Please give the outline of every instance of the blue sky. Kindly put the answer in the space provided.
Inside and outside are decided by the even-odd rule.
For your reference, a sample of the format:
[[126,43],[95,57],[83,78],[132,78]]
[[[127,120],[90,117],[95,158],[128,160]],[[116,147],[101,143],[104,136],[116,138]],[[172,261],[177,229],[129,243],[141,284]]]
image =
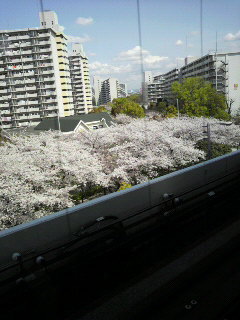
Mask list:
[[[138,39],[137,12],[136,0],[43,0],[44,10],[53,10],[58,14],[59,22],[65,28],[64,32],[69,36],[71,41],[82,42],[89,59],[91,75],[98,75],[105,79],[109,77],[116,77],[122,82],[126,82],[129,89],[140,87],[139,43]],[[186,55],[195,56],[200,56],[200,0],[140,0],[142,28],[142,39],[145,70],[152,70],[154,74],[160,74],[183,64],[183,59]],[[203,0],[203,54],[215,49],[215,40],[216,30],[218,33],[218,43],[219,51],[240,51],[240,0]],[[9,0],[1,4],[0,17],[0,30],[39,27],[38,13],[40,9],[40,4],[38,0]]]

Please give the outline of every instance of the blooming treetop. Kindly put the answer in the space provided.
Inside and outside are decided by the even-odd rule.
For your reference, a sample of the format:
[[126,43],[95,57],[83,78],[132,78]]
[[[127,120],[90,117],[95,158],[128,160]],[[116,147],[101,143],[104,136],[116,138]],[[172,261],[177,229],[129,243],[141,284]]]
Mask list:
[[[1,191],[0,200],[0,229],[4,229],[74,205],[70,192],[82,190],[88,186],[114,187],[118,183],[123,181],[131,183],[140,183],[146,181],[149,177],[154,178],[169,170],[174,170],[182,166],[199,162],[205,158],[204,152],[199,150],[195,147],[196,142],[204,137],[203,132],[204,119],[198,118],[164,119],[154,120],[150,118],[140,119],[133,119],[120,114],[116,119],[118,124],[113,127],[99,130],[66,135],[51,132],[38,135],[23,136],[13,136],[10,141],[1,146],[0,159],[0,187]],[[238,125],[225,126],[220,125],[218,120],[208,119],[211,124],[212,140],[216,142],[229,144],[233,146],[239,144],[240,130]]]

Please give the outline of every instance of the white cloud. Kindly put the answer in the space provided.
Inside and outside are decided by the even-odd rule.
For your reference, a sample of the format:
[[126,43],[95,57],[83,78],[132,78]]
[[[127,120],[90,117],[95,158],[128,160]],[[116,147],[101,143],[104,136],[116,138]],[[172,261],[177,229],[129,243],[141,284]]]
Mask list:
[[177,57],[176,60],[179,61],[184,61],[185,58],[181,57]]
[[74,36],[68,35],[67,38],[68,38],[68,42],[74,42],[83,43],[91,41],[91,38],[87,35],[82,36],[84,37]]
[[177,40],[175,44],[175,45],[179,46],[183,45],[183,41],[181,40]]
[[93,71],[93,74],[98,75],[104,75],[119,74],[129,72],[132,70],[130,64],[117,66],[111,65],[106,63],[102,63],[98,61],[96,61],[94,62],[89,64],[89,68]]
[[[113,63],[103,63],[99,61],[95,61],[89,64],[89,67],[91,71],[91,75],[97,75],[103,78],[105,77],[114,76],[124,82],[132,83],[135,87],[139,86],[141,82],[140,61],[140,46],[136,46],[128,50],[120,52],[113,60]],[[143,53],[144,69],[161,73],[161,71],[164,67],[165,63],[170,58],[151,54],[149,50],[143,49],[142,51]]]
[[[130,62],[133,64],[140,64],[141,60],[140,53],[141,53],[140,46],[135,46],[135,47],[126,51],[120,52],[118,56],[113,60],[117,61],[121,61]],[[142,49],[143,62],[145,63],[148,68],[152,66],[155,66],[160,62],[168,59],[168,57],[159,56],[155,55],[151,55],[149,51],[145,49]]]
[[92,17],[85,18],[83,17],[78,17],[76,21],[76,23],[84,26],[88,25],[93,24],[94,21]]
[[89,51],[88,56],[96,56],[96,53],[92,52],[90,52]]
[[[113,60],[124,61],[133,61],[140,60],[140,46],[135,46],[135,47],[126,51],[120,52],[119,55]],[[144,57],[147,54],[149,54],[149,51],[142,49],[142,53]]]
[[175,63],[170,63],[166,65],[166,68],[170,70],[171,69],[173,69],[177,67],[177,64]]
[[168,59],[168,57],[157,56],[149,55],[144,58],[144,62],[148,64],[154,64],[159,62],[164,61]]
[[194,45],[190,43],[186,46],[189,48],[193,48],[194,46]]
[[234,34],[230,33],[229,32],[226,36],[225,34],[224,40],[229,41],[231,41],[240,40],[240,30]]

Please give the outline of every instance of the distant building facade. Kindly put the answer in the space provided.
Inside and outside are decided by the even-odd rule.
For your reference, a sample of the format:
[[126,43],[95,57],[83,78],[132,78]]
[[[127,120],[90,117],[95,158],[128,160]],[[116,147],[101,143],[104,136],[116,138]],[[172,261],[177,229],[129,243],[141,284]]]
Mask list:
[[[52,11],[44,11],[40,13],[40,28],[32,28],[16,30],[4,30],[0,31],[0,128],[7,129],[29,126],[33,126],[40,122],[42,118],[71,116],[75,113],[86,113],[91,107],[92,100],[87,61],[87,58],[80,54],[74,53],[72,55],[79,65],[80,71],[83,80],[81,87],[78,87],[74,77],[74,86],[72,87],[68,53],[67,48],[67,38],[62,31],[62,27],[58,23],[58,19],[56,13]],[[77,98],[82,101],[76,103]]]
[[[233,53],[216,53],[208,54],[200,58],[194,57],[187,57],[185,60],[185,65],[182,67],[173,69],[168,72],[155,77],[152,82],[153,83],[148,84],[148,103],[153,102],[155,96],[161,97],[169,103],[175,103],[175,98],[172,92],[171,87],[174,81],[182,82],[184,79],[194,77],[201,77],[213,85],[219,93],[223,93],[225,95],[227,103],[232,106],[232,113],[235,113],[240,107],[240,74],[239,70],[240,66],[240,52]],[[157,90],[155,82],[161,80]],[[150,77],[148,73],[148,80]]]
[[74,112],[76,114],[85,114],[92,110],[92,95],[90,82],[88,62],[88,59],[84,53],[82,45],[78,43],[74,43],[72,46],[72,52],[69,56],[70,73],[72,89]]
[[105,80],[103,80],[99,77],[94,75],[93,80],[93,89],[96,105],[102,105],[106,104],[110,102],[114,99],[127,96],[127,88],[126,84],[121,83],[121,85],[118,80],[119,79],[113,78],[109,78]]

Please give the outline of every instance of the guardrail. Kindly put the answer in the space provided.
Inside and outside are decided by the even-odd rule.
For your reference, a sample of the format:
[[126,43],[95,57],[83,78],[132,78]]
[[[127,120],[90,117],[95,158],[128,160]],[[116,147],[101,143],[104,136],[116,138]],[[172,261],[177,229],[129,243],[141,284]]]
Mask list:
[[[110,219],[110,225],[119,221],[127,226],[134,221],[134,224],[143,211],[145,216],[159,211],[159,207],[166,202],[169,194],[175,199],[184,198],[184,201],[198,195],[200,193],[208,192],[220,185],[223,185],[240,176],[240,150],[230,154],[184,169],[175,172],[150,181],[133,187],[124,191],[115,193],[72,207],[42,218],[0,232],[0,247],[1,251],[0,260],[0,280],[4,270],[18,268],[18,260],[14,254],[20,253],[22,262],[25,258],[30,265],[35,263],[35,258],[39,255],[58,249],[66,244],[76,240],[81,230],[85,230],[96,222],[100,225],[102,221],[106,222],[106,217]],[[13,271],[7,274],[13,276]],[[102,225],[106,229],[106,223]]]

